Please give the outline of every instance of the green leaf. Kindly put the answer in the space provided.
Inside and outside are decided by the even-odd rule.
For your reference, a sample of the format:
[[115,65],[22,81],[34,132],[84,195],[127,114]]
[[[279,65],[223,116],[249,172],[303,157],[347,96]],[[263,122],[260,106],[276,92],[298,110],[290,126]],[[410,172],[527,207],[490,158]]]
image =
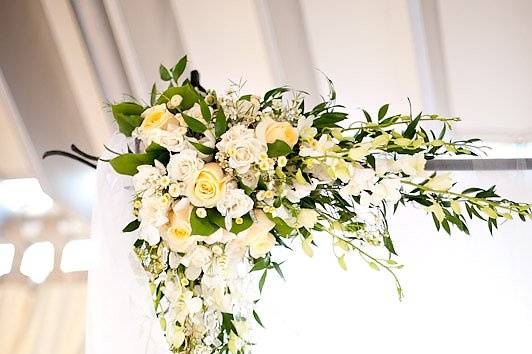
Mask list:
[[377,265],[378,264],[372,261],[371,261],[367,263],[369,264],[368,265],[373,269],[377,271],[381,270],[379,269],[381,268]]
[[391,238],[386,236],[387,237],[383,237],[383,240],[385,248],[392,254],[397,255],[396,251],[395,251],[393,243]]
[[212,118],[210,110],[204,99],[200,97],[199,99],[198,99],[202,115],[202,117],[206,120],[204,121],[210,122]]
[[265,328],[259,316],[255,310],[253,310],[253,315],[256,321],[261,327]]
[[281,269],[279,264],[275,262],[273,262],[273,266],[276,271],[281,278],[284,279],[285,279],[284,275]]
[[150,105],[153,106],[156,104],[156,100],[157,90],[156,83],[154,83],[151,90],[150,97]]
[[162,164],[167,164],[169,160],[169,152],[165,148],[153,143],[146,149],[146,153],[140,154],[129,153],[120,155],[109,161],[110,164],[117,173],[127,175],[134,175],[138,172],[137,167],[141,165],[153,165],[154,160],[159,160]]
[[194,142],[190,142],[198,151],[206,155],[213,155],[215,151],[214,149],[206,146],[200,143]]
[[410,139],[414,138],[416,132],[416,128],[421,118],[421,112],[407,127],[407,128],[403,134],[404,137]]
[[285,142],[280,140],[276,140],[275,142],[271,144],[267,144],[268,146],[268,151],[267,153],[269,157],[274,157],[285,156],[292,152],[292,150],[290,146],[286,143]]
[[294,229],[286,224],[286,222],[282,219],[278,217],[274,217],[270,214],[266,214],[269,219],[273,221],[275,225],[274,229],[281,235],[286,237],[287,236],[288,236],[292,233]]
[[172,71],[172,75],[175,82],[177,83],[179,78],[183,73],[186,67],[187,63],[187,57],[186,55],[182,57],[174,67]]
[[265,269],[269,267],[270,263],[270,262],[269,258],[263,257],[260,258],[256,260],[254,265],[250,271],[251,272]]
[[183,113],[182,112],[182,116],[184,120],[188,126],[192,131],[197,133],[201,133],[206,132],[207,128],[203,123],[196,119]]
[[388,112],[389,104],[385,104],[379,109],[378,113],[378,117],[379,121],[383,118],[384,118],[387,112]]
[[225,114],[221,105],[218,105],[218,108],[216,116],[215,129],[215,134],[216,138],[218,138],[227,131],[227,121],[225,115]]
[[175,94],[179,94],[183,99],[179,107],[180,110],[186,110],[192,107],[197,101],[197,94],[195,90],[189,85],[185,85],[180,87],[171,87],[166,90],[162,92],[158,100],[157,99],[157,104],[167,103]]
[[347,113],[335,112],[328,112],[324,113],[318,118],[313,122],[313,126],[317,128],[318,129],[322,129],[328,127],[337,127],[336,123],[337,123],[346,119],[347,117]]
[[140,126],[143,122],[143,118],[137,115],[127,115],[120,113],[113,114],[118,125],[119,131],[125,135],[125,136],[130,137],[134,129]]
[[159,68],[159,71],[161,80],[166,81],[170,81],[172,78],[168,70],[165,66],[161,64]]
[[[236,224],[233,219],[232,226],[230,232],[237,234],[249,228],[253,223],[253,221],[248,213],[242,217],[244,223],[240,224]],[[207,210],[208,217],[211,223],[215,224],[221,228],[226,229],[225,222],[225,218],[214,208]]]
[[367,122],[370,123],[372,123],[372,119],[369,113],[365,110],[363,110],[363,112]]
[[267,274],[267,270],[266,268],[262,275],[259,281],[259,291],[262,293],[263,288],[266,280]]
[[196,213],[197,208],[193,208],[190,217],[190,221],[193,235],[208,236],[217,231],[220,227],[212,222],[208,217],[203,218],[199,218]]
[[126,225],[122,231],[123,232],[131,232],[139,228],[140,224],[140,221],[138,220],[133,220],[127,226]]
[[121,103],[115,104],[111,106],[112,111],[113,115],[120,113],[127,116],[130,115],[141,115],[144,110],[144,107],[136,103],[132,102],[123,102]]

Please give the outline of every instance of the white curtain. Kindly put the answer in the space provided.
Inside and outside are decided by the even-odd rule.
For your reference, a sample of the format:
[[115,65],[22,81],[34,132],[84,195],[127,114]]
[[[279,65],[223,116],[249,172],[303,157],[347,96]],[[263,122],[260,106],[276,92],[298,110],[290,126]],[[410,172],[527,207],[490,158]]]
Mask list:
[[0,287],[0,353],[13,354],[80,354],[84,352],[86,296],[86,282],[73,275],[77,279],[69,280],[68,274],[63,278],[48,281],[40,285],[31,284],[28,280],[19,276],[13,275],[1,280]]

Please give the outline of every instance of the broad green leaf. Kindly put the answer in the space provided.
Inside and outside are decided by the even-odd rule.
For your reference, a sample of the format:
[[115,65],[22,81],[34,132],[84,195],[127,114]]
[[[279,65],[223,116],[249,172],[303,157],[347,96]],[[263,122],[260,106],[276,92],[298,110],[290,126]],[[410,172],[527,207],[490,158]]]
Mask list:
[[134,175],[138,172],[137,167],[141,165],[152,165],[156,159],[163,164],[167,164],[169,160],[169,152],[164,148],[154,143],[153,143],[147,148],[145,153],[139,154],[129,153],[120,155],[108,161],[117,173],[127,175]]
[[166,81],[170,81],[172,78],[168,70],[165,66],[161,64],[159,68],[159,71],[161,80]]
[[141,165],[149,165],[153,164],[154,158],[153,154],[139,154],[130,153],[126,154],[120,155],[114,158],[109,162],[116,172],[120,174],[129,175],[134,175],[138,172],[137,167]]
[[191,213],[190,217],[190,221],[193,235],[208,236],[212,234],[220,228],[219,226],[211,222],[211,220],[207,217],[203,218],[199,218],[196,213],[196,208],[194,208]]
[[274,217],[270,214],[266,214],[269,219],[275,223],[275,227],[274,228],[280,235],[286,237],[290,235],[293,231],[294,229],[286,224],[286,222],[282,219],[278,217]]
[[[230,232],[237,234],[249,228],[253,223],[250,215],[247,214],[242,217],[243,221],[243,224],[237,224],[233,219],[232,226]],[[225,218],[214,208],[207,210],[208,217],[210,222],[224,229],[226,228],[225,223]]]
[[182,116],[187,125],[192,131],[197,133],[201,133],[206,132],[207,128],[203,123],[196,119],[183,113]]
[[187,63],[187,56],[185,55],[186,56],[182,57],[174,67],[172,71],[172,75],[175,82],[177,83],[179,78],[183,73],[186,67]]
[[218,138],[226,132],[228,127],[227,125],[227,121],[225,115],[225,114],[221,105],[218,105],[218,108],[216,116],[215,129],[215,136]]
[[198,151],[206,155],[210,155],[214,154],[215,150],[200,143],[192,142],[190,142]]
[[122,231],[123,232],[131,232],[137,229],[140,225],[140,221],[138,220],[133,220],[127,226],[126,225]]
[[179,104],[179,109],[182,111],[186,110],[192,107],[197,101],[197,94],[195,90],[189,85],[186,85],[178,87],[171,87],[161,93],[161,94],[157,101],[157,104],[167,103],[175,94],[179,94],[183,99],[180,105]]
[[116,113],[114,116],[118,126],[120,132],[126,136],[130,137],[134,129],[140,126],[143,122],[143,118],[137,115],[127,115],[120,113]]
[[283,141],[279,140],[276,140],[275,142],[271,144],[267,144],[268,146],[268,151],[267,153],[269,157],[274,157],[285,156],[292,152],[292,150],[288,144]]
[[132,102],[123,102],[121,103],[115,104],[111,106],[112,111],[113,115],[120,113],[127,116],[130,115],[137,115],[137,116],[141,115],[144,110],[144,107],[136,103]]

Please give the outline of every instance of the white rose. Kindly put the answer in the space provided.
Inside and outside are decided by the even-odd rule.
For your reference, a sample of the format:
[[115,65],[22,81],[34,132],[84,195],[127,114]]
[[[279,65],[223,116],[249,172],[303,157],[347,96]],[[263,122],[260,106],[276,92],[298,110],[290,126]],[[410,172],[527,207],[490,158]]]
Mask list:
[[188,251],[186,255],[182,258],[181,263],[188,267],[189,266],[196,268],[201,268],[205,266],[210,262],[212,257],[212,253],[210,249],[204,246],[197,245],[199,246],[192,247],[192,249]]
[[259,141],[255,136],[253,130],[239,124],[233,127],[223,134],[220,141],[216,146],[218,150],[229,156],[228,162],[230,167],[236,170],[237,173],[244,174],[249,171],[250,167],[259,160],[261,153],[266,152],[266,146]]
[[198,154],[196,150],[188,149],[182,151],[179,153],[172,156],[167,166],[168,174],[170,178],[175,179],[181,181],[190,181],[196,174],[204,165],[204,161],[198,158]]
[[151,196],[142,198],[142,202],[138,218],[141,222],[141,225],[148,224],[157,227],[161,226],[167,222],[168,222],[167,213],[169,209],[170,205],[169,203],[164,203],[159,196],[153,195]]
[[154,142],[164,147],[172,152],[179,152],[190,147],[191,146],[184,135],[179,133],[175,131],[170,131],[158,129],[153,129],[146,137],[145,143],[148,145],[152,142]]
[[231,227],[232,219],[241,217],[248,213],[248,212],[252,210],[254,204],[253,199],[250,198],[243,190],[234,188],[235,189],[228,189],[225,194],[224,197],[219,200],[216,206],[218,210],[225,218],[226,228],[229,230]]
[[272,249],[276,242],[275,238],[270,232],[266,233],[258,234],[251,238],[249,245],[250,247],[250,255],[256,259],[262,257],[268,253]]

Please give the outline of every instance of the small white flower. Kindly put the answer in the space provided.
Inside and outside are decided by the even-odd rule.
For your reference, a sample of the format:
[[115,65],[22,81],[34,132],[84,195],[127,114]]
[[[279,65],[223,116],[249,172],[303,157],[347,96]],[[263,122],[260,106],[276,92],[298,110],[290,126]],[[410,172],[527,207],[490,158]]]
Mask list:
[[302,115],[298,120],[297,124],[297,128],[299,136],[303,139],[305,140],[313,138],[317,133],[317,129],[316,128],[312,126],[315,119],[315,117],[311,115],[311,116],[306,117]]
[[374,185],[377,179],[375,173],[372,169],[367,168],[363,169],[362,168],[358,168],[353,170],[351,178],[348,184],[341,189],[340,193],[344,195],[352,195],[356,196],[360,194],[363,190],[370,190]]
[[444,173],[435,176],[427,182],[424,186],[431,189],[439,191],[446,191],[450,189],[452,187],[453,183],[450,173]]
[[401,158],[396,162],[401,169],[403,173],[412,177],[423,177],[425,173],[425,169],[426,161],[423,153],[418,153],[412,156],[406,156]]
[[176,94],[175,95],[171,97],[171,98],[167,103],[167,107],[170,109],[174,109],[178,107],[181,103],[183,99],[182,95]]
[[203,208],[197,208],[196,211],[196,215],[200,218],[205,218],[207,215],[207,211]]
[[317,223],[319,214],[315,210],[311,209],[310,209],[305,208],[301,209],[297,219],[298,224],[306,228],[306,229],[311,230],[315,225]]
[[372,190],[372,196],[371,194],[372,203],[375,205],[379,204],[381,201],[385,200],[392,203],[397,203],[401,199],[400,186],[400,180],[396,178],[390,179],[382,179]]

